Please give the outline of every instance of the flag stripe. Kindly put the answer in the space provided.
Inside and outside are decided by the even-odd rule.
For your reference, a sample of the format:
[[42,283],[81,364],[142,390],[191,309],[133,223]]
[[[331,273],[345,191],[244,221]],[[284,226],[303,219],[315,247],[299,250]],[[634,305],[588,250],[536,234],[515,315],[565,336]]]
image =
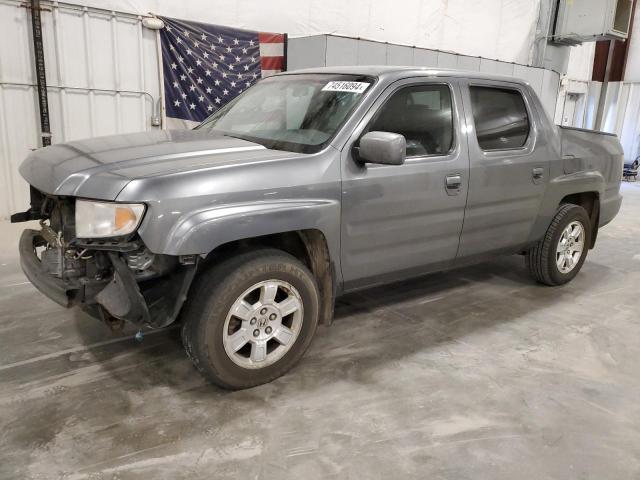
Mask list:
[[284,56],[284,43],[260,43],[260,55],[268,57],[280,56]]
[[284,62],[282,61],[284,60],[282,56],[275,57],[261,57],[261,70],[282,70]]
[[284,43],[284,38],[285,38],[284,34],[270,33],[261,32],[258,34],[259,38],[259,42],[262,43]]

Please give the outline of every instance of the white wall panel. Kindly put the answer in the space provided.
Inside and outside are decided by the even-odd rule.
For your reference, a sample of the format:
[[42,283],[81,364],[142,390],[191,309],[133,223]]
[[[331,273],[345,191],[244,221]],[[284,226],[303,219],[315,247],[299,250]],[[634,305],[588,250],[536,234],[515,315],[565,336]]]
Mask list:
[[0,88],[0,130],[2,130],[2,156],[4,188],[0,192],[0,212],[6,216],[11,208],[23,204],[28,206],[28,194],[25,183],[18,174],[18,168],[21,161],[28,152],[37,146],[38,142],[39,121],[36,117],[35,106],[37,102],[34,89],[26,87],[17,86]]
[[627,161],[635,160],[640,154],[640,129],[639,125],[640,113],[640,83],[630,83],[624,85],[627,92],[626,97],[627,97],[625,113],[620,136],[625,152],[625,157]]
[[570,47],[569,59],[567,69],[567,77],[572,80],[590,81],[592,77],[593,64],[596,42],[591,42],[576,46]]
[[[35,106],[37,101],[33,87],[0,83],[0,157],[2,180],[2,187],[0,191],[0,218],[6,217],[16,204],[24,204],[28,197],[25,186],[17,171],[22,158],[33,148],[37,147],[39,126],[37,122]],[[30,25],[27,9],[0,3],[0,81],[30,84],[35,80],[31,68]]]
[[591,129],[595,128],[597,110],[598,102],[599,97],[602,90],[602,83],[598,82],[590,82],[589,84],[587,96],[587,102],[584,128]]
[[0,3],[0,32],[1,36],[0,47],[0,71],[3,79],[13,81],[25,81],[29,82],[34,81],[34,77],[30,63],[25,61],[25,59],[31,58],[31,24],[25,8],[17,8],[16,4],[6,4]]
[[[595,51],[595,43],[591,42],[571,47],[567,67],[567,72],[562,79],[561,86],[558,92],[557,105],[555,115],[555,122],[559,124],[563,123],[580,128],[589,128],[589,124],[594,118],[595,113],[592,109],[597,99],[589,98],[590,93],[593,93],[593,89],[589,90],[592,74],[593,62]],[[576,112],[572,117],[570,110],[575,108]],[[563,121],[569,116],[569,123]]]
[[605,100],[605,118],[603,130],[604,131],[618,134],[621,127],[619,119],[619,116],[624,114],[624,110],[626,105],[621,102],[622,88],[622,82],[609,82],[607,88]]
[[627,62],[625,70],[625,74],[624,81],[626,82],[635,83],[640,82],[640,34],[638,33],[640,30],[640,8],[636,5],[635,13],[633,21],[633,33],[629,41]]
[[[140,16],[120,14],[60,3],[59,7],[43,2],[42,17],[51,129],[53,143],[97,136],[139,131],[151,129],[151,115],[158,108],[159,80],[156,34],[142,27]],[[25,209],[28,205],[28,187],[18,174],[19,165],[29,151],[40,146],[39,124],[31,42],[31,23],[28,11],[16,0],[0,0],[0,160],[2,180],[0,184],[0,218],[5,218],[11,213]]]

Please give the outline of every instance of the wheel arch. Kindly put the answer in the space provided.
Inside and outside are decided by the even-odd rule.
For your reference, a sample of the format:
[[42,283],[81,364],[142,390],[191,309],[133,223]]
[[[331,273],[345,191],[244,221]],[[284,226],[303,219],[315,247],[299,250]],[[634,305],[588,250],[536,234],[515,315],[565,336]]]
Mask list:
[[318,229],[302,229],[238,239],[221,244],[212,250],[205,258],[202,264],[202,268],[210,268],[230,256],[261,248],[274,248],[286,252],[301,261],[311,272],[317,281],[320,297],[320,312],[319,323],[328,324],[332,322],[338,283],[335,263],[331,256],[328,242],[324,233]]
[[572,204],[580,206],[584,208],[589,216],[591,227],[591,241],[589,247],[591,249],[595,246],[598,230],[600,211],[600,195],[598,191],[585,191],[569,194],[562,198],[558,206],[565,204]]

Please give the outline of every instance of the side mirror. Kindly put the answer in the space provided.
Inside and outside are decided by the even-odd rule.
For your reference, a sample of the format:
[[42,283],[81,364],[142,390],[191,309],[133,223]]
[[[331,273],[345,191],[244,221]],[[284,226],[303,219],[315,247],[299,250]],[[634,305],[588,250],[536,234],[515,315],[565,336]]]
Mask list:
[[406,154],[406,141],[404,136],[396,133],[376,131],[372,131],[367,133],[361,137],[359,144],[359,157],[363,162],[379,164],[394,165],[400,165],[404,163]]

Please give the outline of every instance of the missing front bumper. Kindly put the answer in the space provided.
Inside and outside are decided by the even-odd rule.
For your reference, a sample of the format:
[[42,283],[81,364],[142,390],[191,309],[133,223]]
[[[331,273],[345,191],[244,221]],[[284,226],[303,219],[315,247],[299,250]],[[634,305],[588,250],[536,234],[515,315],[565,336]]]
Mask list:
[[36,254],[35,248],[41,237],[39,231],[28,229],[22,233],[19,243],[20,263],[23,271],[30,282],[40,291],[57,303],[65,307],[69,307],[75,304],[79,298],[83,297],[83,286],[62,280],[51,275],[44,269]]
[[134,273],[127,265],[118,251],[105,251],[112,267],[112,274],[107,278],[97,280],[86,276],[68,280],[56,277],[47,272],[36,253],[36,247],[43,243],[40,232],[33,230],[25,230],[22,235],[19,244],[21,266],[28,279],[38,290],[57,303],[65,307],[81,306],[86,311],[98,318],[112,317],[139,325],[146,325],[156,328],[165,327],[176,319],[186,298],[188,291],[196,272],[197,264],[181,266],[161,277],[139,282]]

